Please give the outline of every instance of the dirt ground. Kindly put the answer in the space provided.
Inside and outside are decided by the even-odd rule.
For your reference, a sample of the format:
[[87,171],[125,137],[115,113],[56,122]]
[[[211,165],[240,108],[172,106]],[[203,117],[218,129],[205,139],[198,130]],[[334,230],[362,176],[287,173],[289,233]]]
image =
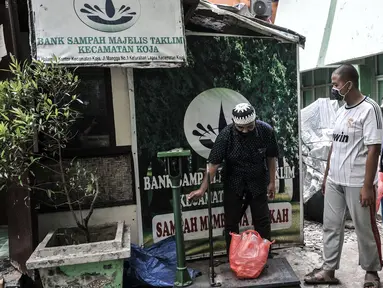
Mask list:
[[[276,250],[278,257],[285,257],[289,262],[295,272],[302,282],[302,287],[330,287],[326,285],[307,286],[303,284],[303,279],[306,274],[312,271],[312,269],[321,267],[322,261],[322,224],[306,221],[305,222],[304,234],[305,236],[305,247],[297,247],[279,250]],[[333,287],[352,288],[363,287],[364,272],[358,265],[358,248],[356,236],[354,229],[345,229],[345,238],[341,260],[340,269],[337,273],[337,277],[341,282],[341,284]],[[383,231],[381,221],[379,221],[378,226],[381,236],[383,236]],[[380,272],[380,276],[382,279],[383,275]]]
[[[331,286],[327,285],[305,285],[303,280],[305,275],[310,272],[315,268],[320,268],[322,264],[322,225],[318,223],[305,220],[304,230],[305,242],[305,247],[296,247],[273,250],[273,254],[277,257],[286,258],[296,274],[301,281],[301,287],[312,287],[319,288],[330,287],[353,288],[363,288],[364,272],[358,265],[358,246],[355,231],[351,221],[348,221],[347,226],[352,228],[346,228],[345,233],[345,238],[341,260],[340,269],[336,274],[337,278],[341,281],[341,285],[335,285]],[[201,271],[208,271],[209,260],[201,260],[199,261],[188,263],[188,267],[195,268]],[[383,236],[383,231],[381,222],[379,219],[378,226],[381,236]],[[227,257],[224,257],[220,260],[226,262]],[[209,285],[197,286],[200,287],[209,287]],[[383,273],[379,273],[381,277],[383,277]],[[200,277],[206,278],[206,275]],[[195,282],[201,282],[201,280]]]
[[[296,274],[302,283],[302,287],[317,287],[315,288],[329,287],[328,285],[306,286],[303,282],[304,276],[315,268],[319,268],[322,263],[322,225],[314,222],[305,221],[304,233],[305,239],[305,246],[273,250],[275,257],[282,257],[287,259]],[[346,229],[340,270],[337,272],[337,276],[340,280],[342,284],[330,287],[355,288],[363,287],[364,271],[358,265],[358,246],[355,231],[352,229]],[[0,262],[0,279],[1,275],[9,281],[16,276],[17,272],[11,266],[8,260],[4,259]],[[208,260],[192,262],[188,264],[189,267],[196,268],[201,271],[205,270],[204,266],[208,267]],[[381,236],[383,236],[383,231],[381,222],[379,219],[378,226]],[[18,274],[16,278],[21,277]],[[380,276],[383,277],[382,272]]]

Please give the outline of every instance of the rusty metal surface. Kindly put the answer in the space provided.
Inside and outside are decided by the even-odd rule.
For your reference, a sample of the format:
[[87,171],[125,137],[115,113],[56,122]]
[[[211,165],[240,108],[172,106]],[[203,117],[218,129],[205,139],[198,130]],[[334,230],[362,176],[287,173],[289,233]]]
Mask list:
[[[268,259],[268,268],[266,268],[258,279],[248,280],[238,280],[230,269],[229,263],[222,264],[215,269],[217,277],[215,281],[221,283],[221,288],[230,287],[261,287],[265,288],[280,287],[300,287],[301,282],[286,259],[283,258]],[[197,266],[196,268],[202,272],[202,276],[196,279],[191,287],[198,287],[202,288],[204,287],[208,288],[210,285],[208,274],[208,261],[203,262],[197,261],[188,266],[193,267]]]
[[197,8],[200,1],[198,0],[185,0],[183,1],[184,19],[184,23],[185,25],[188,23],[190,19],[193,15],[196,9]]
[[[190,20],[191,23],[198,26],[206,26],[211,28],[215,26],[217,21],[219,25],[226,25],[229,27],[237,27],[256,33],[265,37],[271,37],[279,41],[298,44],[303,47],[305,43],[305,37],[295,32],[285,28],[275,25],[266,22],[258,19],[246,17],[234,12],[222,9],[206,0],[201,0],[193,16]],[[199,19],[195,18],[199,16]],[[222,32],[219,29],[218,32]]]

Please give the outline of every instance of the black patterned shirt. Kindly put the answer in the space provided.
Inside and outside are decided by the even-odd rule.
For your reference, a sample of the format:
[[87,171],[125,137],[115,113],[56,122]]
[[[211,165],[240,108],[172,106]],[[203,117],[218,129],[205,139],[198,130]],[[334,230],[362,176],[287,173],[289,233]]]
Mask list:
[[241,197],[248,191],[254,196],[267,192],[267,186],[269,182],[269,176],[267,164],[267,157],[278,157],[278,147],[274,131],[270,125],[257,119],[255,129],[249,133],[249,135],[243,136],[235,127],[233,123],[224,128],[217,137],[209,156],[209,162],[212,164],[224,164],[223,172],[224,186],[225,192],[235,193]]

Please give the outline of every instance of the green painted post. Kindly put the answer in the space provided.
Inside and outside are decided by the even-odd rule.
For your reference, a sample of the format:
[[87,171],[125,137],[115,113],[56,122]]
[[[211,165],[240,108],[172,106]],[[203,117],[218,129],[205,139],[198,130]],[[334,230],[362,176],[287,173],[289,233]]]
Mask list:
[[360,65],[358,65],[358,71],[360,76],[359,79],[359,87],[361,92],[365,95],[370,97],[379,103],[381,99],[378,99],[378,96],[375,85],[376,85],[375,68],[375,61],[374,57],[368,57],[370,58],[365,58],[364,64]]
[[177,260],[177,265],[176,278],[174,283],[174,287],[185,287],[189,286],[193,283],[186,266],[185,255],[184,241],[183,228],[181,204],[181,200],[180,197],[181,191],[182,163],[182,157],[190,157],[191,154],[189,150],[175,149],[174,150],[163,152],[158,152],[157,157],[161,159],[165,160],[166,168],[170,178],[172,187],[173,207],[174,218],[175,226],[176,246]]

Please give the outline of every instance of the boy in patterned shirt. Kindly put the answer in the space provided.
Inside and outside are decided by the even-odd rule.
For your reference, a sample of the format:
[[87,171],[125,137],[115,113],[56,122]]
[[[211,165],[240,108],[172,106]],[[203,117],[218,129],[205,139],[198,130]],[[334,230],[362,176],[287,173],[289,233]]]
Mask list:
[[334,126],[332,146],[329,153],[327,166],[324,178],[324,184],[322,188],[324,195],[323,238],[324,243],[323,252],[324,263],[321,269],[316,269],[305,277],[305,283],[310,284],[336,284],[340,281],[335,278],[335,270],[339,269],[344,233],[346,208],[348,208],[352,218],[357,236],[359,251],[359,263],[366,272],[364,287],[374,288],[379,286],[379,278],[377,272],[382,268],[380,235],[378,231],[375,217],[376,213],[375,202],[376,196],[375,185],[377,181],[377,171],[382,139],[382,114],[380,108],[376,102],[361,93],[358,88],[359,78],[357,70],[350,64],[339,66],[332,74],[332,93],[336,100],[345,100],[345,105],[338,109]]

